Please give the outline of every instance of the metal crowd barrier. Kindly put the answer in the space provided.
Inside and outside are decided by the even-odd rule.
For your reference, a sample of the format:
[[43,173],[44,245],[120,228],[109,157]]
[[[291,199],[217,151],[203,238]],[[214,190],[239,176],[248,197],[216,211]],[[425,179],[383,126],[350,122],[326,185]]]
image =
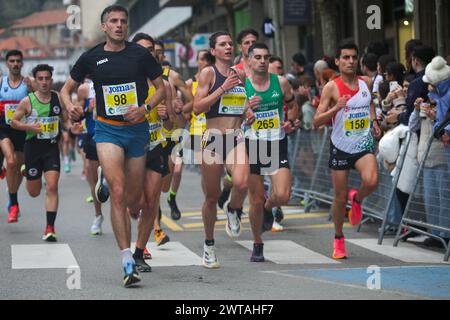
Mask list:
[[[394,246],[398,246],[399,241],[411,233],[414,232],[431,237],[441,242],[446,250],[444,260],[449,262],[450,252],[450,211],[450,147],[445,147],[442,142],[431,137],[428,143],[425,159],[421,162],[413,194],[410,196],[394,242]],[[407,233],[401,233],[406,229]]]
[[[298,135],[292,137],[293,142],[290,150],[293,150],[291,161],[291,168],[293,176],[293,186],[292,193],[294,197],[299,197],[304,199],[304,204],[305,212],[310,212],[317,202],[332,205],[334,197],[334,193],[330,171],[328,164],[329,158],[331,128],[326,127],[324,130],[301,131],[296,134]],[[379,232],[379,238],[378,243],[381,245],[388,227],[398,227],[398,222],[395,224],[388,220],[388,212],[393,200],[404,161],[411,137],[408,132],[405,142],[402,146],[399,155],[398,169],[393,178],[379,160],[379,184],[377,190],[366,199],[363,204],[363,219],[358,229],[358,233],[364,224],[374,219],[381,221],[382,225]],[[349,177],[349,188],[359,188],[361,181],[357,170],[351,170]],[[348,209],[352,205],[348,203]]]
[[[409,198],[405,212],[397,212],[400,222],[390,221],[389,213],[390,209],[394,204],[398,182],[404,164],[411,139],[409,131],[400,149],[396,173],[394,177],[384,167],[381,159],[377,156],[379,168],[379,181],[378,188],[363,202],[363,219],[358,229],[358,233],[364,224],[373,219],[381,221],[379,232],[378,245],[382,244],[385,234],[390,226],[398,229],[394,244],[396,247],[400,240],[412,232],[427,235],[441,241],[447,251],[443,260],[448,261],[450,254],[450,240],[448,245],[444,239],[450,239],[450,147],[431,148],[433,143],[442,143],[432,137],[429,142],[425,158],[420,165],[413,193]],[[304,202],[305,212],[311,212],[315,205],[322,203],[333,205],[334,194],[330,170],[328,166],[330,145],[331,128],[326,127],[322,129],[309,131],[301,130],[289,137],[290,166],[293,178],[292,196],[303,198]],[[351,170],[349,177],[349,188],[359,188],[361,181],[357,170]],[[348,203],[348,209],[352,205]],[[401,232],[406,229],[406,233]]]
[[331,177],[329,173],[328,164],[329,136],[330,129],[327,127],[322,130],[307,131],[299,130],[296,136],[292,137],[293,142],[290,143],[295,145],[294,151],[290,160],[291,169],[293,177],[293,185],[292,192],[293,196],[300,197],[304,199],[305,212],[310,212],[316,202],[326,203],[331,205],[333,201],[333,192],[332,188]]
[[[398,222],[390,221],[388,214],[395,197],[397,187],[411,139],[411,135],[409,131],[400,148],[397,164],[396,176],[392,177],[389,171],[385,169],[381,157],[377,157],[379,166],[379,179],[378,188],[368,197],[364,200],[363,209],[363,213],[365,217],[358,228],[358,233],[363,225],[370,220],[371,217],[382,221],[382,225],[379,232],[378,244],[381,245],[387,230],[390,227],[398,228]],[[397,212],[400,217],[403,212]]]

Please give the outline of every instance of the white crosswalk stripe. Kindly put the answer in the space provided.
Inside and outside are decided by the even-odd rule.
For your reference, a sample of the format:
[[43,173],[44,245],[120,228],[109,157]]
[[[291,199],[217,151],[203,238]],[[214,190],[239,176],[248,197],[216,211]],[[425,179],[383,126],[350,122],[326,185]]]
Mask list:
[[392,258],[403,262],[412,263],[428,263],[432,264],[441,263],[447,263],[443,261],[443,254],[420,248],[415,245],[406,243],[399,243],[398,247],[393,247],[394,239],[385,239],[382,245],[378,245],[376,239],[347,239],[346,241],[369,250]]
[[[272,241],[268,241],[264,242],[264,258],[277,264],[337,264],[341,263],[304,247],[292,241],[282,240],[276,240]],[[250,250],[253,250],[253,241],[237,241],[237,243]]]
[[[69,245],[65,244],[45,244],[43,245],[11,245],[12,269],[35,269],[80,268]],[[450,263],[443,261],[443,254],[420,248],[415,245],[407,243],[401,243],[395,249],[392,239],[385,239],[383,245],[379,246],[375,238],[369,239],[347,239],[348,244],[353,244],[368,250],[368,255],[373,252],[407,263],[418,263],[433,264]],[[264,242],[264,255],[267,261],[282,265],[335,264],[342,263],[289,240],[273,240]],[[147,244],[147,248],[152,255],[152,259],[147,262],[153,267],[188,266],[202,266],[202,258],[180,242],[170,242],[160,247],[153,242]],[[253,241],[235,241],[240,245],[252,252],[253,247]],[[132,243],[131,250],[135,251],[135,243]]]
[[79,268],[77,261],[74,256],[70,247],[66,244],[51,244],[47,245],[11,245],[12,269],[55,269],[62,268],[66,269],[71,268]]
[[[147,244],[147,248],[150,252],[152,256],[152,259],[147,261],[152,267],[159,267],[182,266],[198,266],[202,265],[202,258],[197,255],[179,242],[173,242],[171,241],[159,247],[153,242]],[[132,250],[134,253],[135,247],[135,242],[132,245]]]

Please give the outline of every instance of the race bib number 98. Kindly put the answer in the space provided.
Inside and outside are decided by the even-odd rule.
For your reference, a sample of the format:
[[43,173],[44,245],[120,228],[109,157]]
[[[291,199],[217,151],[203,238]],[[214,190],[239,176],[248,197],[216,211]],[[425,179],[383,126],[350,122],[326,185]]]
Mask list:
[[134,106],[138,106],[138,99],[136,87],[136,83],[126,83],[128,84],[115,85],[103,86],[103,90],[105,105],[106,114],[109,116],[118,116],[123,115],[127,112],[129,107]]

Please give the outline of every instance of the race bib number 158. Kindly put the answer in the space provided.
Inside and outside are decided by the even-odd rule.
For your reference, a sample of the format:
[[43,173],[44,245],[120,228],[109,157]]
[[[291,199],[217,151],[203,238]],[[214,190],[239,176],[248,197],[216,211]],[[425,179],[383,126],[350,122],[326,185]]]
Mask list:
[[344,119],[344,129],[346,136],[361,136],[366,135],[369,133],[370,129],[370,124],[369,115],[367,114],[353,114],[349,113],[351,114],[345,114]]

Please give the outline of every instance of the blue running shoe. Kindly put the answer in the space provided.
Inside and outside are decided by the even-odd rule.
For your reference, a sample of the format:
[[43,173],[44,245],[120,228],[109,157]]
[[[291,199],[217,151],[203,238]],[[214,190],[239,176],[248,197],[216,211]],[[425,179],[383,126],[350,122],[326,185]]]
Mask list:
[[133,286],[141,281],[139,274],[136,269],[136,265],[132,262],[128,262],[124,267],[125,277],[124,275],[123,283],[125,288],[129,288]]

